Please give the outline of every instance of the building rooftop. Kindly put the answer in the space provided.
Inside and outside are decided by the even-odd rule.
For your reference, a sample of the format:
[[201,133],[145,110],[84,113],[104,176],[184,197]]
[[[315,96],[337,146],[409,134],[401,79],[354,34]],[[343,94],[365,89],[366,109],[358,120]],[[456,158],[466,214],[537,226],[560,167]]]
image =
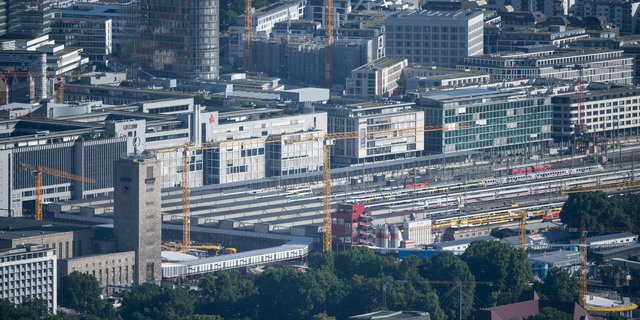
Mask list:
[[393,57],[382,57],[359,67],[352,71],[365,71],[374,70],[391,67],[392,66],[407,60],[407,59],[403,58]]
[[428,245],[428,247],[432,247],[441,248],[457,246],[465,245],[469,244],[473,242],[482,241],[495,241],[499,240],[498,238],[491,236],[483,236],[479,237],[475,237],[462,239],[458,240],[435,243]]
[[621,233],[617,233],[599,236],[589,237],[586,239],[587,243],[599,242],[604,241],[613,240],[623,238],[633,237],[637,237],[637,235],[633,233],[629,232],[623,232]]
[[365,320],[382,319],[414,319],[431,320],[430,316],[428,312],[416,311],[392,311],[382,310],[360,315],[352,316],[348,319],[361,319]]
[[560,251],[547,252],[538,254],[529,254],[529,260],[531,260],[538,263],[555,264],[570,261],[575,261],[579,260],[579,251],[560,250]]
[[453,11],[438,11],[424,10],[418,11],[402,10],[397,14],[389,18],[399,18],[403,19],[410,18],[419,19],[440,20],[463,19],[465,20],[472,17],[484,15],[480,12],[468,12],[463,10]]

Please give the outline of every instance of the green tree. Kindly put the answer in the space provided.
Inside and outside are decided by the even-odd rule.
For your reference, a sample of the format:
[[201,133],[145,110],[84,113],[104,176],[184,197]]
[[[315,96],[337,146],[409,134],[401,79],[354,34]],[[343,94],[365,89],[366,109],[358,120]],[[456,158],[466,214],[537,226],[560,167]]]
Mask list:
[[224,318],[220,316],[216,315],[207,315],[199,314],[195,314],[186,318],[186,320],[224,320]]
[[362,275],[370,277],[380,276],[384,274],[394,274],[397,270],[397,265],[395,261],[389,257],[377,255],[372,249],[364,247],[354,247],[338,254],[335,259],[335,267],[337,275],[341,278],[347,279],[356,274]]
[[194,297],[190,295],[188,291],[180,287],[166,290],[159,296],[157,307],[162,316],[157,319],[175,320],[179,320],[189,316],[193,313],[194,307]]
[[60,306],[70,308],[82,313],[92,314],[96,314],[104,308],[105,302],[100,298],[101,290],[95,276],[75,271],[70,274],[62,277],[60,283],[58,290],[58,302]]
[[554,308],[548,307],[544,307],[539,313],[539,314],[535,316],[529,317],[529,320],[570,320],[571,318],[569,314],[560,311]]
[[257,299],[258,311],[261,317],[265,319],[302,319],[309,318],[314,314],[324,311],[315,309],[324,305],[328,292],[328,288],[321,286],[313,272],[300,272],[290,268],[271,269],[263,273],[256,279],[255,284],[259,292]]
[[[473,311],[474,294],[476,286],[474,277],[466,263],[452,254],[448,253],[434,257],[432,260],[426,260],[421,270],[421,274],[423,277],[433,281],[431,285],[442,299],[441,306],[447,318],[452,319],[459,317],[460,310],[460,305],[462,305],[462,315],[465,319],[469,317]],[[461,288],[462,304],[460,304],[460,290]],[[436,283],[440,281],[448,283]]]
[[580,228],[581,219],[584,215],[586,229],[595,233],[605,233],[607,230],[616,229],[626,230],[631,228],[631,222],[628,215],[624,212],[624,208],[620,205],[620,199],[616,200],[609,199],[608,195],[600,190],[595,192],[571,193],[563,206],[561,217],[562,222],[573,228]]
[[541,284],[536,284],[536,288],[542,299],[548,300],[570,302],[578,302],[579,298],[578,289],[578,283],[576,278],[570,276],[566,270],[559,268],[551,268],[549,271],[543,283]]
[[322,312],[322,313],[316,314],[310,319],[314,320],[336,320],[336,318],[328,315],[326,312]]
[[491,282],[492,286],[484,285],[476,287],[476,295],[482,299],[485,306],[494,306],[497,304],[512,303],[518,298],[524,288],[526,288],[531,277],[531,270],[525,254],[522,250],[515,249],[511,245],[497,241],[479,241],[471,244],[466,250],[462,256],[463,261],[465,261],[469,269],[477,281],[484,281]]
[[197,310],[201,313],[219,315],[225,318],[230,318],[253,317],[255,309],[248,306],[254,306],[257,294],[257,290],[252,281],[241,278],[239,273],[234,271],[225,271],[220,273],[216,276],[208,275],[202,278],[199,282],[200,293]]
[[145,283],[145,284],[133,286],[131,289],[123,294],[121,310],[121,315],[123,319],[133,319],[137,320],[148,319],[152,319],[156,316],[159,317],[160,312],[157,307],[160,293],[159,287],[153,284]]

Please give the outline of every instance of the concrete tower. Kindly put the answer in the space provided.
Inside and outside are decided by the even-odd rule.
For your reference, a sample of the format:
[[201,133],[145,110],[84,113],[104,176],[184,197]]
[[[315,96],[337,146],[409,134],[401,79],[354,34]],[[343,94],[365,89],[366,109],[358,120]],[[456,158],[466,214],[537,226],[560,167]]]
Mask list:
[[159,284],[161,279],[161,226],[160,167],[157,159],[136,157],[114,161],[114,231],[118,251],[135,251],[136,255],[135,259],[134,284],[140,284],[147,282]]

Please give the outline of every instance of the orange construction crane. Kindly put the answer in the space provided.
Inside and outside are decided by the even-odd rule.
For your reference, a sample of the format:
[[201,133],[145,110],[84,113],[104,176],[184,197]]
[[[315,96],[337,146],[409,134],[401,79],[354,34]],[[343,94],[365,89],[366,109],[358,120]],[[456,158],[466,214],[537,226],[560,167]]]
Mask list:
[[[254,141],[250,140],[224,140],[206,145],[196,146],[189,144],[184,144],[181,148],[175,149],[163,150],[152,152],[153,154],[182,153],[182,162],[183,220],[183,238],[182,251],[188,251],[191,245],[190,236],[190,221],[191,217],[190,206],[190,187],[189,172],[191,161],[191,151],[216,149],[225,148],[231,144],[246,146],[252,144],[275,143],[284,142],[289,144],[294,143],[302,143],[314,141],[322,141],[324,150],[324,173],[323,177],[324,187],[324,214],[323,221],[324,225],[323,246],[323,250],[328,252],[332,251],[331,208],[331,191],[330,156],[331,146],[338,140],[377,138],[383,138],[389,136],[401,137],[402,135],[413,134],[420,134],[435,131],[453,130],[454,128],[448,129],[438,126],[433,127],[393,129],[389,130],[370,131],[366,133],[354,131],[331,133],[324,134],[322,137],[314,136],[306,138],[283,140]],[[459,125],[457,128],[464,127]]]
[[252,0],[245,0],[245,16],[244,20],[245,26],[244,32],[245,50],[245,71],[247,72],[251,71],[252,67],[252,34],[253,30],[252,11]]
[[76,175],[66,172],[42,166],[36,166],[25,164],[21,166],[26,170],[30,170],[34,172],[36,180],[35,181],[36,196],[35,211],[35,219],[38,221],[42,221],[43,215],[42,216],[43,180],[43,174],[48,174],[54,176],[60,177],[71,180],[78,181],[84,183],[96,183],[95,179],[85,177]]
[[334,7],[333,0],[326,0],[326,9],[325,7],[326,15],[326,21],[325,25],[326,29],[326,50],[325,73],[325,81],[327,86],[331,87],[333,78],[332,74],[333,62],[333,55],[334,33]]

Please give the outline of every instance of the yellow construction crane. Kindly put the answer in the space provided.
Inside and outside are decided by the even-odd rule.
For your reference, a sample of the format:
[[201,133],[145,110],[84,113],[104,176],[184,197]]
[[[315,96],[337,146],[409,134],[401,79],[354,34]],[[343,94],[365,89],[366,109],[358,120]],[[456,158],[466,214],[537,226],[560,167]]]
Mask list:
[[70,173],[54,169],[42,166],[35,166],[26,164],[22,164],[23,169],[33,171],[35,175],[35,189],[36,193],[35,210],[35,219],[38,221],[42,221],[43,215],[42,216],[43,180],[43,174],[48,174],[54,176],[60,177],[71,180],[78,181],[84,183],[95,183],[96,181],[91,178],[75,175]]
[[[154,155],[180,152],[182,155],[182,179],[183,201],[183,240],[181,252],[188,251],[191,245],[190,234],[190,221],[191,217],[190,206],[190,184],[189,173],[191,159],[190,152],[200,150],[208,150],[224,148],[230,144],[241,144],[245,146],[249,144],[266,143],[300,143],[323,140],[324,162],[323,166],[324,170],[323,180],[324,184],[324,211],[323,224],[324,228],[323,243],[323,250],[329,252],[332,250],[331,211],[331,185],[330,162],[331,146],[338,140],[377,138],[392,136],[400,137],[405,134],[415,134],[436,131],[440,131],[449,130],[439,126],[423,128],[409,128],[385,130],[371,131],[364,133],[356,131],[329,133],[325,134],[321,137],[302,138],[297,140],[273,140],[263,141],[241,140],[226,140],[220,141],[207,145],[196,146],[189,144],[184,144],[181,148],[157,151],[153,152]],[[460,128],[465,126],[458,126],[450,129]]]
[[244,31],[245,51],[245,71],[247,72],[251,71],[252,59],[251,55],[252,55],[251,49],[252,43],[252,31],[253,27],[252,18],[252,0],[245,0],[245,15],[244,19],[245,27]]
[[325,73],[325,81],[327,86],[331,87],[333,78],[332,67],[333,69],[333,55],[334,33],[334,7],[333,0],[326,0],[325,16],[326,21],[325,25],[326,29],[326,50]]

